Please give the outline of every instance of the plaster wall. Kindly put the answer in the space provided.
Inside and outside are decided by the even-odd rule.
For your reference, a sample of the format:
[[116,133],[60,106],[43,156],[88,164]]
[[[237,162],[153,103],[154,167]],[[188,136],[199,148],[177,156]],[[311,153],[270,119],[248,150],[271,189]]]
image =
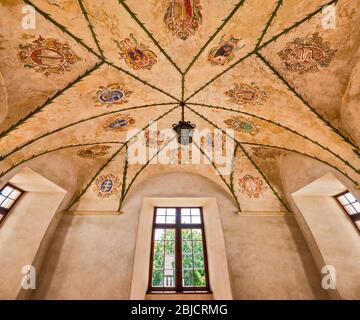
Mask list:
[[360,275],[358,266],[360,261],[360,236],[343,211],[332,197],[348,189],[359,199],[359,190],[355,189],[352,183],[333,169],[307,158],[295,155],[287,155],[282,160],[280,164],[285,191],[299,226],[304,235],[319,271],[326,265],[334,266],[336,270],[336,289],[329,291],[330,297],[338,299],[360,299]]
[[21,281],[24,276],[21,272],[23,267],[27,265],[33,265],[36,269],[39,265],[36,262],[38,254],[46,236],[49,226],[53,220],[57,210],[65,195],[65,191],[28,168],[23,168],[20,172],[9,181],[26,192],[12,210],[1,227],[0,238],[0,268],[2,271],[0,274],[0,299],[14,299],[26,297],[30,292],[21,289]]
[[284,216],[280,214],[251,213],[240,216],[235,214],[236,208],[229,196],[214,183],[201,176],[184,173],[168,173],[150,178],[135,188],[129,195],[123,207],[123,213],[119,215],[88,215],[64,214],[53,239],[40,276],[37,290],[32,293],[32,299],[128,299],[130,295],[132,273],[139,215],[144,197],[215,197],[219,206],[220,216],[224,233],[226,252],[228,260],[232,293],[235,299],[266,299],[294,298],[313,299],[326,297],[320,286],[320,280],[313,261],[293,216]]

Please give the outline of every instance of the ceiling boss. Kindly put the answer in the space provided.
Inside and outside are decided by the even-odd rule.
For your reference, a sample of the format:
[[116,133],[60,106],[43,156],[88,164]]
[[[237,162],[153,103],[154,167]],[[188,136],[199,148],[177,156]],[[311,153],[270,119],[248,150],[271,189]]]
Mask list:
[[191,35],[195,34],[202,22],[202,18],[200,0],[164,0],[164,4],[167,8],[166,12],[164,16],[164,23],[167,28],[175,35],[180,39],[185,40]]

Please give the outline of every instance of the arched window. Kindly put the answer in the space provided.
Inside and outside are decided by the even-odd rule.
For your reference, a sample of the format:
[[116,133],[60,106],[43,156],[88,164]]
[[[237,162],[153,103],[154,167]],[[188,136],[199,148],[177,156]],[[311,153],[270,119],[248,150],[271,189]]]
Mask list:
[[340,205],[350,218],[351,220],[354,224],[359,230],[360,232],[360,204],[359,202],[350,191],[346,191],[334,197],[336,198],[336,199]]
[[0,194],[0,225],[5,219],[11,209],[19,199],[23,193],[23,191],[16,187],[10,184],[7,184],[1,189]]

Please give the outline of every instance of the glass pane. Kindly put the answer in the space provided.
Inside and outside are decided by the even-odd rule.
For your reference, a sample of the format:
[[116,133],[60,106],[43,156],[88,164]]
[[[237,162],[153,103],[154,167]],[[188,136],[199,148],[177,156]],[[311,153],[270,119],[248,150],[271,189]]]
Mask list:
[[164,241],[155,241],[154,244],[154,254],[161,254],[159,253],[163,254],[164,252]]
[[164,254],[154,254],[153,261],[153,268],[156,269],[163,269],[164,267]]
[[162,216],[158,215],[156,217],[156,223],[161,224],[166,222],[166,216]]
[[338,197],[338,201],[339,200],[341,204],[345,205],[349,203],[347,199],[343,196],[339,196],[341,197]]
[[165,269],[164,272],[164,287],[175,287],[175,270],[173,269]]
[[3,196],[8,196],[14,189],[8,186],[6,186],[1,192],[1,194],[5,195]]
[[165,233],[165,229],[156,229],[155,232],[155,240],[164,240]]
[[155,270],[154,268],[152,276],[152,286],[155,287],[162,287],[163,285],[163,270]]
[[351,203],[356,201],[355,197],[350,193],[346,193],[345,196],[349,201],[350,203],[351,201]]
[[194,254],[194,268],[204,268],[204,259],[202,254]]
[[3,202],[6,197],[1,195],[0,196],[0,204]]
[[6,208],[4,209],[9,209],[12,205],[14,202],[14,201],[8,198],[8,199],[5,200],[1,205],[1,207]]
[[193,258],[192,254],[183,254],[182,257],[182,263],[183,269],[192,269],[193,267]]
[[167,209],[167,215],[170,215],[175,216],[176,214],[176,209],[174,208],[171,208]]
[[169,224],[175,224],[176,220],[176,216],[174,215],[167,215],[166,219],[166,223]]
[[186,215],[190,215],[190,209],[186,208],[182,208],[181,211],[181,216]]
[[191,219],[192,219],[192,223],[195,224],[200,224],[201,222],[201,217],[199,216],[192,216]]
[[203,254],[203,249],[202,242],[200,241],[195,241],[194,240],[193,245],[194,254]]
[[166,241],[165,244],[165,252],[171,254],[175,254],[175,241]]
[[187,254],[192,254],[192,242],[190,241],[183,241],[182,244],[182,253],[184,254],[189,253]]
[[164,268],[167,269],[171,269],[175,268],[175,255],[171,254],[165,254],[165,263]]
[[202,233],[201,229],[192,229],[192,240],[200,240],[201,242],[202,238]]
[[17,190],[14,189],[10,195],[10,198],[14,200],[16,200],[21,194],[21,192]]
[[356,211],[359,213],[360,213],[360,203],[358,202],[354,203],[353,206],[354,206]]
[[194,216],[200,216],[200,209],[198,208],[194,208],[192,209],[191,210],[191,215]]
[[166,234],[165,239],[168,240],[173,240],[174,242],[175,238],[175,229],[166,229]]
[[206,286],[205,271],[204,269],[195,269],[194,272],[194,285],[198,287],[202,287]]
[[183,229],[181,230],[182,232],[182,240],[191,240],[191,229]]
[[156,213],[158,215],[166,215],[166,208],[157,208]]
[[181,223],[184,224],[190,224],[191,222],[191,216],[181,216]]
[[189,269],[184,269],[183,272],[183,286],[191,286],[195,285],[193,283],[193,271],[192,269],[188,270]]
[[356,213],[355,209],[351,206],[353,205],[347,205],[346,207],[345,205],[345,210],[351,215]]

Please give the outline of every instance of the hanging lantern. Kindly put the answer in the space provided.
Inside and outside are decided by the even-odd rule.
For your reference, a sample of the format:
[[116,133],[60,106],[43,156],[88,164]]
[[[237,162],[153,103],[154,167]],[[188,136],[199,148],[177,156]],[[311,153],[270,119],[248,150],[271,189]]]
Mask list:
[[173,124],[173,128],[176,133],[178,138],[177,137],[178,143],[179,143],[183,145],[187,145],[192,142],[193,137],[194,129],[197,126],[188,121],[179,121],[179,123],[177,124]]

